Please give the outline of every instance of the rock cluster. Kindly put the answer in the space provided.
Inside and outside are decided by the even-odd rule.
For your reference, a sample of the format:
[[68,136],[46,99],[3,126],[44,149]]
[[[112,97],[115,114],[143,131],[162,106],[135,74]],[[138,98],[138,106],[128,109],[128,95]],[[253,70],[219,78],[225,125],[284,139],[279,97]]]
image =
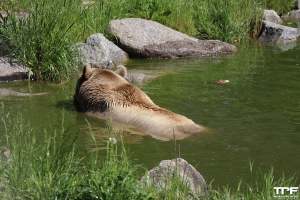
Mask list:
[[[263,42],[270,44],[280,44],[291,43],[297,41],[300,37],[300,31],[299,29],[285,26],[279,24],[283,22],[282,20],[274,10],[264,10],[264,20],[259,39]],[[297,11],[292,11],[287,14],[287,15],[281,17],[284,18],[300,18],[300,10],[295,10]]]

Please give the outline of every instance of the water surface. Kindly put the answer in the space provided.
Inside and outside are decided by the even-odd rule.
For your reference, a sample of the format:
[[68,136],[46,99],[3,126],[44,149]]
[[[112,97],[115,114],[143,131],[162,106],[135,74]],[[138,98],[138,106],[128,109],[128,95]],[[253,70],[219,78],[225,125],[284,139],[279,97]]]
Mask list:
[[[162,75],[148,83],[137,85],[158,105],[185,116],[208,128],[208,132],[193,135],[177,142],[180,146],[180,156],[185,159],[197,169],[204,177],[208,183],[214,179],[213,185],[229,185],[235,188],[241,179],[249,183],[250,177],[249,160],[254,161],[254,171],[267,173],[273,165],[275,176],[280,177],[283,172],[288,176],[299,172],[300,161],[299,157],[300,145],[300,59],[300,47],[297,43],[280,46],[264,45],[257,42],[245,42],[238,45],[238,52],[234,54],[208,57],[203,58],[130,60],[126,65],[129,72],[141,72]],[[98,143],[98,150],[105,155],[105,148],[109,132],[109,122],[85,115],[76,111],[73,105],[73,97],[75,89],[76,79],[74,78],[69,81],[61,84],[54,84],[35,82],[19,81],[7,83],[0,83],[0,87],[21,92],[49,92],[43,96],[19,97],[0,97],[4,107],[1,111],[1,116],[8,116],[12,123],[17,117],[22,119],[25,124],[29,124],[42,139],[46,131],[50,132],[55,128],[60,129],[62,122],[62,113],[64,109],[64,125],[73,134],[79,133],[78,147],[80,156],[85,156],[95,148],[86,120],[90,123]],[[174,141],[161,141],[133,130],[133,132],[122,133],[126,148],[130,150],[132,160],[137,164],[142,164],[149,169],[153,167],[162,160],[175,158],[175,146]],[[5,145],[4,126],[1,122],[0,127],[0,146]],[[230,80],[229,84],[219,85],[214,82],[220,79]],[[119,135],[114,136],[119,140]]]

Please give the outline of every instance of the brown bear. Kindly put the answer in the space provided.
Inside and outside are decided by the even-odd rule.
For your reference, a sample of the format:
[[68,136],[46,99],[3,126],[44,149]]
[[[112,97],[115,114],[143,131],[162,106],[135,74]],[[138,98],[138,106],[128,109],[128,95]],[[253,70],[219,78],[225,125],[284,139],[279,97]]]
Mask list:
[[77,82],[76,89],[76,93],[74,96],[74,103],[80,111],[103,118],[119,122],[133,127],[151,135],[152,137],[163,140],[175,139],[181,139],[194,133],[202,132],[204,128],[196,124],[191,120],[181,115],[172,112],[168,110],[155,105],[147,95],[137,87],[130,84],[125,80],[127,73],[126,69],[123,65],[118,66],[116,71],[112,71],[104,69],[95,68],[91,68],[90,64],[86,64],[83,69],[83,73]]

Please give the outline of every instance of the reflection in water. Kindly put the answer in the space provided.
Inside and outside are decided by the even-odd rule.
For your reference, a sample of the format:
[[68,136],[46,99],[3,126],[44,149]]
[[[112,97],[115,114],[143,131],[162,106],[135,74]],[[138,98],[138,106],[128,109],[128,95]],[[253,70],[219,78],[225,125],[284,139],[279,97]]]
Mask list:
[[107,120],[103,120],[105,125],[100,127],[96,125],[94,126],[91,124],[86,124],[86,126],[82,126],[80,129],[83,134],[86,134],[87,142],[90,146],[93,146],[94,142],[94,138],[97,142],[97,146],[102,145],[106,146],[106,145],[108,141],[116,143],[123,143],[121,142],[128,144],[135,143],[139,142],[142,138],[143,135],[145,135],[144,133],[134,128],[120,123],[114,122]]
[[[299,172],[300,130],[300,66],[300,47],[297,43],[291,48],[275,50],[275,46],[266,45],[249,41],[238,45],[238,50],[235,54],[201,58],[174,59],[164,60],[130,60],[126,65],[129,72],[136,72],[159,75],[163,75],[140,87],[157,105],[187,117],[198,123],[207,127],[213,131],[203,134],[196,134],[179,141],[181,156],[196,168],[208,182],[215,179],[213,185],[229,185],[235,188],[242,177],[248,183],[250,179],[249,160],[254,161],[254,170],[260,169],[264,173],[268,172],[273,165],[276,177],[281,176],[283,171],[287,176]],[[81,132],[77,144],[83,156],[97,148],[105,149],[107,141],[111,138],[109,126],[109,122],[77,112],[73,104],[76,80],[72,80],[59,86],[46,83],[29,82],[22,82],[0,83],[0,87],[20,92],[49,92],[47,96],[15,97],[1,97],[0,101],[4,103],[4,111],[1,110],[1,116],[9,114],[11,118],[22,115],[25,123],[30,123],[36,133],[43,137],[45,128],[48,132],[61,126],[62,120],[62,111],[64,110],[64,125],[73,133]],[[115,124],[114,131],[119,132],[114,135],[119,146],[121,135],[127,148],[132,152],[131,158],[138,164],[144,164],[148,169],[152,168],[162,160],[174,159],[175,147],[173,141],[160,141],[126,127]],[[85,118],[89,122],[96,140],[96,147]],[[5,145],[6,139],[4,135],[0,134],[0,147]],[[228,84],[216,85],[216,80],[230,80]],[[4,125],[0,124],[0,132],[4,134]],[[105,155],[105,150],[99,153]]]

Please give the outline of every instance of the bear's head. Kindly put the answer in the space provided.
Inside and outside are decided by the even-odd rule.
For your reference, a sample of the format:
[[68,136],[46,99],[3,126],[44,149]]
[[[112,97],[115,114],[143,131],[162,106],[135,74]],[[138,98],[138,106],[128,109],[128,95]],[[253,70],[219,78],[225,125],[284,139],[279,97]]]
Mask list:
[[[87,81],[90,81],[94,83],[94,84],[98,84],[99,81],[104,81],[108,79],[113,80],[119,80],[119,78],[116,79],[114,76],[117,76],[115,75],[122,77],[124,80],[125,82],[125,78],[127,74],[127,70],[126,69],[123,65],[119,65],[116,70],[117,71],[112,71],[104,69],[95,68],[91,68],[91,66],[89,63],[84,65],[82,74],[79,78],[76,85],[76,91],[74,97],[74,105],[76,106],[77,110],[81,110],[80,109],[78,98],[78,94],[80,93],[80,89],[83,84]],[[105,80],[103,80],[99,79],[100,76],[105,77],[106,77]]]

